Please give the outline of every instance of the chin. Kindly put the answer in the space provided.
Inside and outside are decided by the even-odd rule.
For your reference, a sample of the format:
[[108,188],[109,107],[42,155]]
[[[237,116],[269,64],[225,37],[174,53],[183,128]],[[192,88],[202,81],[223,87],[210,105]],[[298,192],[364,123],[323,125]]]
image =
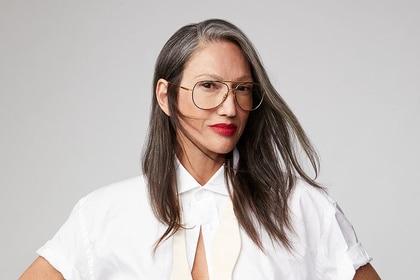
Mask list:
[[232,147],[226,147],[225,145],[225,147],[218,149],[215,150],[216,153],[220,154],[225,155],[231,152],[234,148],[234,146]]

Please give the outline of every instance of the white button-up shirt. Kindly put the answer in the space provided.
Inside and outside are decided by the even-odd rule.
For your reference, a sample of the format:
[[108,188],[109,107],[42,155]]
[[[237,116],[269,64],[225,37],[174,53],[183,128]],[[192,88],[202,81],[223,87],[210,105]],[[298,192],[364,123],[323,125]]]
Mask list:
[[211,260],[211,247],[206,244],[212,244],[222,216],[226,202],[229,196],[224,180],[224,168],[220,168],[204,186],[199,185],[193,177],[186,171],[182,165],[178,165],[178,185],[183,212],[183,221],[186,227],[186,249],[188,262],[191,270],[194,260],[199,233],[201,227],[203,239],[206,249],[206,257],[208,264],[208,268],[212,267]]
[[[147,181],[141,176],[98,189],[80,200],[67,221],[53,238],[37,251],[68,279],[143,279],[147,280],[160,279],[169,279],[172,268],[173,254],[172,237],[163,242],[154,253],[153,247],[158,238],[162,235],[166,227],[156,219],[150,207],[147,191]],[[323,191],[310,186],[299,180],[290,198],[290,208],[295,234],[291,238],[294,248],[292,252],[271,241],[263,230],[261,236],[265,251],[261,251],[241,228],[241,249],[233,274],[234,280],[255,279],[289,279],[349,280],[353,278],[356,269],[372,260],[357,239],[352,226],[345,217],[335,201]],[[222,215],[226,201],[229,197],[224,178],[224,167],[217,171],[205,186],[200,186],[180,164],[177,170],[177,180],[182,204],[184,221],[188,228],[186,232],[186,245],[187,259],[191,269],[193,263],[199,231],[201,226],[206,249],[207,261],[211,261],[211,246],[206,245],[212,243]]]

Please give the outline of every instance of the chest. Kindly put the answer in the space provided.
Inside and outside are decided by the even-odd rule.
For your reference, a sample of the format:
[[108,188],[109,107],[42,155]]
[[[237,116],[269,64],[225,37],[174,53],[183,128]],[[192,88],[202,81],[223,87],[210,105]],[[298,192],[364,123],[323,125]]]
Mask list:
[[[93,262],[96,279],[145,279],[149,280],[158,279],[170,279],[174,261],[173,238],[171,238],[161,244],[155,253],[153,251],[153,246],[156,239],[152,238],[136,238],[127,236],[120,239],[120,244],[115,244],[106,251],[96,251]],[[251,241],[245,233],[241,231],[241,246],[238,258],[233,270],[233,280],[254,279],[264,279],[271,280],[286,279],[290,280],[297,279],[310,279],[307,275],[314,275],[315,268],[312,266],[313,261],[310,255],[304,252],[300,252],[293,254],[279,247],[271,247],[267,242],[266,246],[267,250],[263,252]],[[197,251],[199,258],[196,272],[199,273],[206,271],[207,259],[204,252]],[[193,269],[194,259],[188,265],[189,269]],[[186,247],[193,246],[190,244],[186,244]]]

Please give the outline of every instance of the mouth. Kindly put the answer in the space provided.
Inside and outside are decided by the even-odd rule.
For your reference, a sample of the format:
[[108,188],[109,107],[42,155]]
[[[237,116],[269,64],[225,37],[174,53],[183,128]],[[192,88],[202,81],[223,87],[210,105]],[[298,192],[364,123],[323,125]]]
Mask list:
[[237,126],[233,124],[221,123],[217,123],[219,124],[210,125],[210,128],[215,132],[221,135],[225,136],[229,136],[233,135],[236,131],[237,130]]

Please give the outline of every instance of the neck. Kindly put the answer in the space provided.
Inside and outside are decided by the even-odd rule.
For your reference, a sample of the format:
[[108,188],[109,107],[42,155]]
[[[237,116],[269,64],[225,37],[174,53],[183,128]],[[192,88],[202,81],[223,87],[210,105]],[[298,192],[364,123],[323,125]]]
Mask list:
[[188,150],[183,147],[177,152],[177,156],[179,160],[184,167],[194,178],[200,185],[205,185],[208,181],[219,169],[224,163],[225,159],[224,155],[220,155],[214,158],[206,154],[202,151],[198,149]]

